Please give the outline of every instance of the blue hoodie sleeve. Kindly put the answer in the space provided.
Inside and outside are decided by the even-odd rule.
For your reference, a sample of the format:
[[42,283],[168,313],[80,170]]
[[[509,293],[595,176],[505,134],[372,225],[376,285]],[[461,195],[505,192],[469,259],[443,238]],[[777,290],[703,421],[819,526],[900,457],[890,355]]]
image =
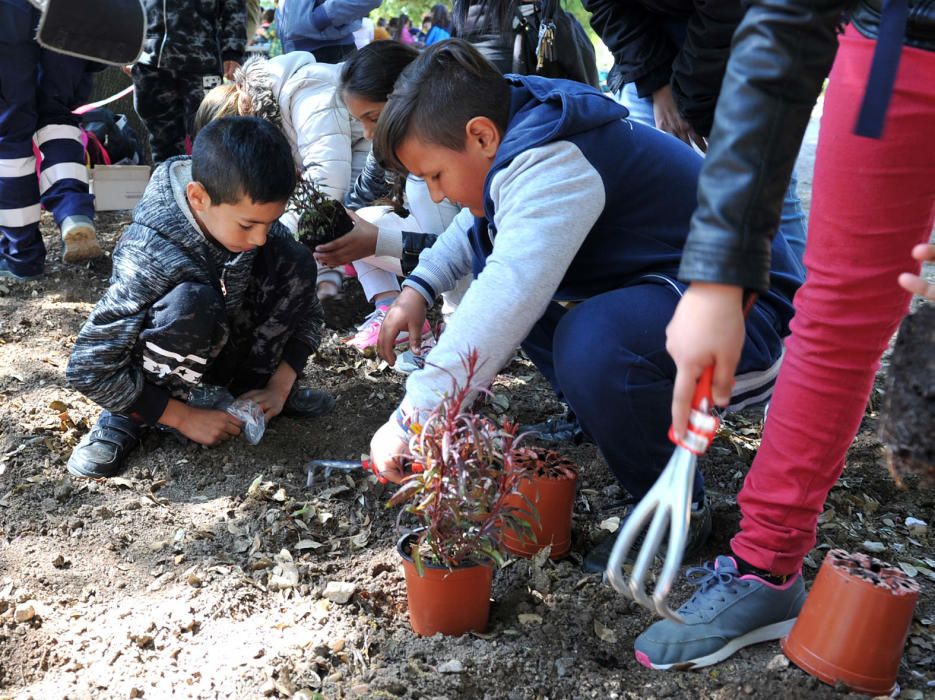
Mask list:
[[382,0],[325,0],[321,3],[317,0],[289,9],[293,13],[292,22],[292,31],[295,35],[306,36],[312,36],[331,27],[345,25],[359,20],[381,5]]

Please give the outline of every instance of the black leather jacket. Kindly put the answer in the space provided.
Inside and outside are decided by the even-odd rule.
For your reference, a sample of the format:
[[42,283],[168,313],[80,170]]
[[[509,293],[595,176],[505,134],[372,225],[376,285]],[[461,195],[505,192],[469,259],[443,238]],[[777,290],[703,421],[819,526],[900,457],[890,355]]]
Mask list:
[[[813,107],[832,64],[837,48],[836,31],[849,0],[754,0],[736,32],[699,186],[698,203],[684,251],[679,276],[682,280],[727,283],[763,294],[769,287],[771,240],[777,230],[783,197]],[[934,0],[909,0],[911,16],[907,37],[932,24]],[[869,12],[874,0],[862,0],[853,15],[862,32],[870,31]]]
[[734,32],[743,17],[744,9],[740,0],[584,0],[583,5],[591,13],[590,24],[614,56],[615,63],[608,77],[608,87],[616,92],[624,83],[635,83],[638,95],[645,98],[670,82],[679,112],[700,135],[707,136],[710,131]]
[[[935,50],[935,0],[909,0],[909,14],[904,42],[905,45],[932,51]],[[859,0],[852,14],[852,24],[860,33],[869,38],[873,38],[877,36],[883,4],[882,0]]]

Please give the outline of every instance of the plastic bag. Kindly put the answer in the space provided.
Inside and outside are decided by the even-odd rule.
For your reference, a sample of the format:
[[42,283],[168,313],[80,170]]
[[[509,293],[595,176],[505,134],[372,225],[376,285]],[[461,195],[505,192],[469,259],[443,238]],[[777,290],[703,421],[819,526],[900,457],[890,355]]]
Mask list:
[[226,388],[212,385],[200,385],[191,390],[187,401],[188,405],[196,407],[223,410],[243,422],[242,435],[249,444],[254,445],[259,443],[265,432],[265,416],[258,403],[248,400],[235,400],[233,396]]

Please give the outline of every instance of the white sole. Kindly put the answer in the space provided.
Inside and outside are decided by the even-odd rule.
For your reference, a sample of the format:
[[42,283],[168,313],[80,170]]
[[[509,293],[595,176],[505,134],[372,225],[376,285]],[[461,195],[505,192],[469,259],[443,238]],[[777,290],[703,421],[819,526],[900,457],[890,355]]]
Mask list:
[[62,258],[64,263],[74,263],[88,259],[102,256],[103,252],[93,228],[79,225],[72,228],[62,235],[63,247],[63,253]]
[[708,655],[687,661],[670,664],[652,664],[652,668],[656,670],[680,670],[684,671],[702,668],[719,663],[731,656],[742,648],[759,643],[781,639],[790,632],[796,619],[796,618],[761,627],[731,641],[719,650]]

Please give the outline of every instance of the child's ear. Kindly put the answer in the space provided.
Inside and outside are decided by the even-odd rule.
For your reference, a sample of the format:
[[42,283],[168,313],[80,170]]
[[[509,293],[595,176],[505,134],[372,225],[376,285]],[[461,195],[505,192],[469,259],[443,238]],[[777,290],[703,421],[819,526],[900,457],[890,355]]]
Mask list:
[[484,156],[492,159],[495,155],[500,143],[500,133],[498,128],[494,122],[487,117],[481,116],[477,116],[468,121],[465,127],[467,145],[476,146]]
[[189,204],[194,211],[201,212],[207,210],[212,204],[211,199],[209,195],[202,184],[196,181],[192,181],[187,184],[186,189],[186,194]]

